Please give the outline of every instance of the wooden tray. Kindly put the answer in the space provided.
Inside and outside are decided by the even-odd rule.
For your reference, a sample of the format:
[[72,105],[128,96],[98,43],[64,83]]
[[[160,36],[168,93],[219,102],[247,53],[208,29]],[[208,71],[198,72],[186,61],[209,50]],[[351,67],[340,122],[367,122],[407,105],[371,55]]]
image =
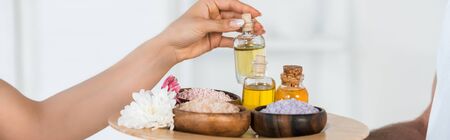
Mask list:
[[[368,127],[361,123],[355,120],[337,115],[331,114],[329,112],[328,117],[327,125],[324,130],[320,133],[313,135],[299,137],[281,138],[271,138],[259,137],[259,139],[268,139],[297,140],[362,140],[368,136],[369,132]],[[132,129],[117,125],[117,119],[121,115],[117,113],[109,118],[108,122],[111,127],[119,131],[135,137],[147,139],[183,140],[189,139],[196,140],[218,140],[241,139],[245,140],[252,139],[256,139],[254,131],[250,129],[241,137],[235,138],[231,137],[219,137],[203,135],[187,133],[183,132],[175,131],[170,131],[167,129],[157,129],[152,131],[151,129]]]

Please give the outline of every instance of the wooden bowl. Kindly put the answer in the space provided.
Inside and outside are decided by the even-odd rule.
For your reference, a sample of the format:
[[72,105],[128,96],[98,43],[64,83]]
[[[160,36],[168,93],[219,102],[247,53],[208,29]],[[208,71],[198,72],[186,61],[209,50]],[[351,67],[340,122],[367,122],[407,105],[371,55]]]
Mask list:
[[[241,100],[241,98],[237,95],[233,93],[226,91],[222,90],[212,89],[219,92],[223,92],[227,95],[233,100],[228,102],[236,105],[242,105]],[[180,93],[181,93],[186,90],[193,89],[191,88],[182,88],[181,90],[180,88]],[[182,103],[189,101],[190,100],[184,99],[179,99],[181,102]]]
[[250,122],[250,111],[246,110],[244,106],[239,106],[241,112],[235,113],[201,113],[184,111],[174,107],[173,111],[175,116],[174,118],[175,130],[180,131],[200,134],[216,136],[233,137],[238,137],[244,134],[248,130]]
[[327,114],[325,110],[321,108],[317,107],[315,108],[319,109],[319,113],[307,114],[275,114],[263,113],[259,111],[267,107],[265,106],[261,106],[256,108],[251,113],[252,120],[251,121],[251,127],[258,135],[266,137],[291,137],[309,135],[319,133],[323,130],[327,122]]

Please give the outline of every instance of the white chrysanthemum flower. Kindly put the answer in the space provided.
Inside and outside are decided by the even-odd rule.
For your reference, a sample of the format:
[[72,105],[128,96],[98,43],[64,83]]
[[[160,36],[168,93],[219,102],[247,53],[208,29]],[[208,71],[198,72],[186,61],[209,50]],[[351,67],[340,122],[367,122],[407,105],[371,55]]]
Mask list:
[[121,115],[118,120],[118,124],[125,127],[130,128],[138,129],[147,128],[151,128],[155,129],[160,128],[165,128],[169,127],[173,131],[174,125],[174,121],[173,119],[174,115],[172,110],[175,106],[176,102],[175,98],[176,94],[175,92],[168,92],[162,89],[161,93],[157,93],[155,94],[148,90],[141,89],[138,93],[133,93],[131,97],[135,100],[125,107],[120,113]]

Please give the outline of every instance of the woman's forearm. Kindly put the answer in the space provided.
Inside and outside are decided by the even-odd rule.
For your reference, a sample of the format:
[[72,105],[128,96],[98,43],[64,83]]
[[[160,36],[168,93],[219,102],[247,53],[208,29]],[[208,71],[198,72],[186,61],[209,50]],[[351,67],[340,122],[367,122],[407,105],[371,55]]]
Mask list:
[[72,139],[76,138],[81,139],[91,135],[103,128],[107,125],[107,118],[114,113],[119,111],[125,105],[131,101],[131,93],[140,89],[149,89],[153,88],[168,70],[177,63],[173,51],[160,40],[156,38],[146,42],[132,52],[119,62],[103,72],[89,79],[48,99],[41,104],[41,113],[42,123],[47,125],[42,127],[43,133],[49,136],[57,136],[58,139]]

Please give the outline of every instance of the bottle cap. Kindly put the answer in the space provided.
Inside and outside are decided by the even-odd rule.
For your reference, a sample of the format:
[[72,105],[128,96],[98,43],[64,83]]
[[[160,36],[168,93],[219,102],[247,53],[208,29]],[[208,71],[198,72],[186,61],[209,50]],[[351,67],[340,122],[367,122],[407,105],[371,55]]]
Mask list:
[[251,18],[252,20],[251,15],[250,13],[243,13],[242,15],[242,19],[246,22],[251,22]]
[[296,65],[284,65],[283,68],[283,72],[286,74],[298,76],[302,75],[302,66]]
[[283,68],[283,72],[280,76],[281,80],[283,85],[292,86],[290,87],[295,87],[299,86],[299,84],[302,80],[302,70],[303,70],[301,66],[297,65],[284,65]]
[[263,55],[256,55],[255,60],[253,62],[254,72],[257,74],[264,74],[265,72],[266,65],[267,63],[265,59],[265,56]]
[[252,31],[253,29],[253,23],[252,18],[250,13],[246,13],[242,14],[242,19],[243,19],[245,23],[242,29],[242,31]]

